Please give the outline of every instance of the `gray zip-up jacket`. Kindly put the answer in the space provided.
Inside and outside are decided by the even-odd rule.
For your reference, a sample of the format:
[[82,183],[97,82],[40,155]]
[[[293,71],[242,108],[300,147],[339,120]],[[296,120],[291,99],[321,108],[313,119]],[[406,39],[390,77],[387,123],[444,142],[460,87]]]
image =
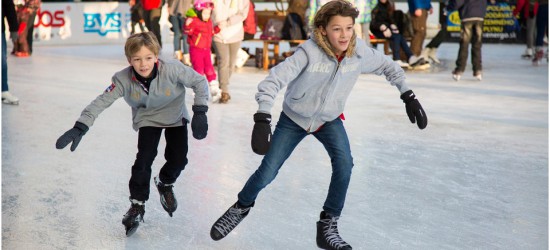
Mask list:
[[83,110],[78,121],[90,127],[101,112],[107,108],[119,98],[123,97],[128,104],[132,109],[133,129],[137,131],[139,128],[148,126],[157,127],[173,127],[182,125],[182,117],[189,121],[191,120],[185,104],[186,88],[192,88],[195,94],[194,99],[194,105],[203,105],[207,106],[209,95],[208,84],[206,78],[195,71],[190,67],[183,65],[181,62],[174,60],[165,61],[159,58],[158,67],[158,74],[151,83],[149,89],[149,93],[147,93],[136,78],[131,66],[128,67],[114,74],[112,78],[112,84]]
[[373,73],[377,75],[385,75],[387,80],[402,93],[410,89],[405,85],[405,74],[401,67],[389,57],[374,49],[367,47],[363,40],[353,37],[344,59],[339,63],[329,47],[328,42],[316,30],[315,38],[307,41],[298,47],[294,54],[281,63],[271,69],[269,75],[259,83],[256,100],[259,105],[258,112],[270,114],[276,96],[281,89],[287,87],[283,103],[283,112],[306,131],[315,131],[325,123],[333,120],[343,113],[346,102],[360,74]]

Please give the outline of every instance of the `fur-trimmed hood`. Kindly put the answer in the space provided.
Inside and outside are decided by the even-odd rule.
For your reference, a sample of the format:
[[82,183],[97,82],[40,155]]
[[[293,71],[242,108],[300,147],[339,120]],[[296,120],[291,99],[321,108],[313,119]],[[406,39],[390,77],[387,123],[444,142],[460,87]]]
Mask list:
[[[336,58],[336,56],[333,51],[332,47],[326,37],[322,35],[321,30],[320,28],[315,28],[313,32],[314,34],[313,39],[312,39],[319,47],[323,49],[324,52],[331,57]],[[352,57],[354,54],[356,50],[356,36],[355,32],[354,32],[350,40],[350,42],[345,54],[346,57]]]

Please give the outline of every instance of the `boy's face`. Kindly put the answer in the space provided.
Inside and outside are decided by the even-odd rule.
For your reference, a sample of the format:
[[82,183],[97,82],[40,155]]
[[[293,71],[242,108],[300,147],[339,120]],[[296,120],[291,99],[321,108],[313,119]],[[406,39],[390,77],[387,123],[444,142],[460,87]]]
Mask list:
[[354,25],[352,17],[345,17],[338,15],[331,17],[326,27],[326,28],[321,27],[321,31],[322,35],[326,36],[333,49],[336,54],[340,56],[343,52],[347,50],[354,32]]
[[158,62],[158,56],[154,55],[154,53],[144,46],[142,46],[140,50],[136,53],[130,57],[129,62],[131,65],[139,75],[146,78],[151,76],[152,72],[154,68],[154,64]]

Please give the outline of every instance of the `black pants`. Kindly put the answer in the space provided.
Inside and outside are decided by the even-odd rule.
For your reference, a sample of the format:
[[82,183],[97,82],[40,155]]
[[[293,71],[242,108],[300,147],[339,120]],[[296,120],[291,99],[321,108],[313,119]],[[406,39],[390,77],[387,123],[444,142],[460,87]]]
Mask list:
[[151,166],[157,154],[157,149],[163,128],[165,131],[166,147],[164,157],[165,155],[166,162],[160,171],[159,176],[161,182],[167,184],[174,183],[188,162],[187,158],[188,146],[187,125],[183,126],[165,128],[153,127],[143,127],[139,129],[138,142],[138,151],[134,165],[132,167],[132,174],[129,182],[130,198],[145,202],[149,198],[151,177],[152,170]]

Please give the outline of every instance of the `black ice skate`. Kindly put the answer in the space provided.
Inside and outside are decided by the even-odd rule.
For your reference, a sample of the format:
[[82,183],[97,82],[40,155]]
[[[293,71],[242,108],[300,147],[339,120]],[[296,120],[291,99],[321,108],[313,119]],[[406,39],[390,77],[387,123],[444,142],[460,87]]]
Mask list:
[[254,205],[254,203],[248,207],[241,207],[236,203],[230,207],[214,224],[211,229],[210,235],[212,239],[216,241],[222,239],[234,229],[248,214],[250,210]]
[[172,217],[173,212],[176,211],[177,207],[177,201],[173,192],[173,185],[171,184],[164,184],[160,181],[158,177],[154,177],[154,181],[160,195],[160,201],[165,211]]
[[338,216],[332,216],[328,214],[323,211],[320,215],[320,221],[317,222],[317,236],[316,238],[317,246],[322,249],[339,250],[350,250],[353,248],[341,238],[338,231],[337,224]]
[[143,222],[143,217],[145,212],[144,208],[145,208],[144,204],[145,203],[134,200],[131,199],[132,203],[131,207],[130,208],[124,216],[122,220],[122,224],[125,226],[126,232],[126,236],[128,237],[132,235],[136,231],[139,226],[140,221]]

